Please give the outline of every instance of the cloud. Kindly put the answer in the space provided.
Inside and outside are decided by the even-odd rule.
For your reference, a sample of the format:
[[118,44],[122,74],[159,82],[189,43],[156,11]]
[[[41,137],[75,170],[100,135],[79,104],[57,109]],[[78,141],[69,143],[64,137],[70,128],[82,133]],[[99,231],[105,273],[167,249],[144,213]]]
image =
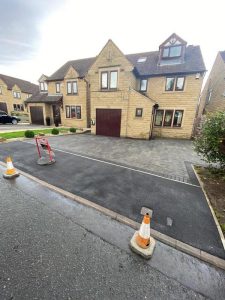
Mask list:
[[32,58],[38,50],[38,44],[40,37],[39,27],[41,23],[47,16],[50,12],[56,9],[60,6],[63,1],[55,0],[43,1],[45,0],[34,0],[30,1],[24,0],[1,0],[1,7],[5,7],[2,12],[0,22],[0,64],[13,63],[17,60],[28,59]]

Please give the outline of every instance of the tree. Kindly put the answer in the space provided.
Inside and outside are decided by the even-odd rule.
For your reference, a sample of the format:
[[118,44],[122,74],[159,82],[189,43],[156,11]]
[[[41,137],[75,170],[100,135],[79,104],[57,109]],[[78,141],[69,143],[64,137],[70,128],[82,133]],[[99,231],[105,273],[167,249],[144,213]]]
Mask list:
[[202,155],[204,160],[209,163],[219,163],[221,168],[225,169],[225,154],[224,150],[225,138],[225,111],[221,111],[214,114],[210,114],[208,115],[201,131],[201,134],[196,138],[194,142],[195,150],[198,154]]

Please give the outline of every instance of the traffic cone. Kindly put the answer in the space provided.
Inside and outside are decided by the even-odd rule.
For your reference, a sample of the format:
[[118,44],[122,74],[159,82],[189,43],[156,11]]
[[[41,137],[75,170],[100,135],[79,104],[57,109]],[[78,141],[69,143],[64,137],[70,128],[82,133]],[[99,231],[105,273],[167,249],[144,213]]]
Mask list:
[[14,178],[18,176],[19,176],[19,174],[14,167],[12,162],[11,157],[7,157],[6,161],[7,163],[7,169],[3,175],[4,178],[9,179]]
[[155,242],[154,238],[150,236],[150,217],[148,213],[144,215],[144,217],[141,225],[139,231],[136,231],[133,236],[130,242],[130,246],[133,251],[145,258],[148,259],[152,257],[156,242]]
[[150,244],[150,218],[149,214],[146,214],[143,219],[140,229],[137,236],[136,237],[136,241],[139,247],[143,248],[144,249],[148,248]]

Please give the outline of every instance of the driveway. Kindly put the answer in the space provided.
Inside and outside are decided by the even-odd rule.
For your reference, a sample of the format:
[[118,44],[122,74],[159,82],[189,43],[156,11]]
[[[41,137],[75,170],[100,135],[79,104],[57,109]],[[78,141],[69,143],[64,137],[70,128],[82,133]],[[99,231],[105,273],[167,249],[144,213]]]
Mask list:
[[116,138],[88,135],[74,135],[72,136],[67,136],[51,137],[49,140],[52,146],[56,148],[74,153],[79,153],[98,158],[146,170],[151,172],[178,180],[187,182],[191,182],[192,178],[192,174],[189,162],[197,164],[203,164],[203,162],[193,149],[193,142],[189,140],[165,139],[155,139],[150,141],[146,140],[139,140]]
[[[152,227],[161,232],[195,247],[220,257],[225,258],[225,253],[217,229],[201,188],[197,185],[190,184],[183,182],[179,182],[172,179],[154,175],[145,171],[96,159],[82,155],[55,149],[57,163],[50,166],[44,167],[37,165],[37,152],[34,144],[25,142],[13,142],[0,145],[0,161],[9,154],[13,155],[15,166],[26,172],[51,184],[85,198],[139,222],[141,221],[140,212],[142,205],[153,209]],[[168,225],[167,218],[172,219],[172,226]]]

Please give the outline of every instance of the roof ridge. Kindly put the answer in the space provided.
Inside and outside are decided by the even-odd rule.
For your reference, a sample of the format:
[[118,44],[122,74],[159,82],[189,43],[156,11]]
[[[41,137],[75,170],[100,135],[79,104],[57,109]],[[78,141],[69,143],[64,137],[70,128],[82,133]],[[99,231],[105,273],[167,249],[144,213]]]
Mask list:
[[13,77],[9,75],[1,74],[0,73],[0,78],[2,76],[7,77],[11,79],[14,79],[18,80],[31,84],[35,85],[37,84],[33,83],[30,81],[16,77]]

